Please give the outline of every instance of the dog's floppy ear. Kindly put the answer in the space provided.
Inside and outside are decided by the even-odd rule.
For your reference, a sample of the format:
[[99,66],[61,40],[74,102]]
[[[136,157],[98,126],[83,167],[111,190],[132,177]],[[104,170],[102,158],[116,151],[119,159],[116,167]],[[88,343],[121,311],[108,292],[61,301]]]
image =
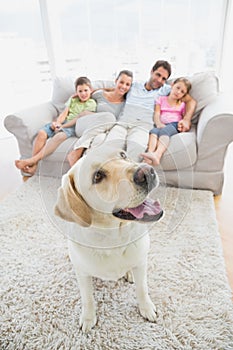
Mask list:
[[73,175],[69,175],[65,176],[63,185],[59,188],[58,193],[58,197],[57,202],[55,206],[55,214],[65,220],[78,223],[80,225],[86,227],[90,226],[92,221],[91,208],[87,204],[81,195],[77,190],[74,183]]

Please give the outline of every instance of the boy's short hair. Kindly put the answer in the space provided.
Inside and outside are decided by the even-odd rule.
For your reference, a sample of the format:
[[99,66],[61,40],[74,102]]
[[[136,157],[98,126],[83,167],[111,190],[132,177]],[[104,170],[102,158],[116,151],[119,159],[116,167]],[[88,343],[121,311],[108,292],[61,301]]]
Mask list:
[[75,88],[76,90],[77,86],[86,84],[87,85],[91,88],[92,88],[91,82],[89,78],[85,77],[78,77],[75,81],[74,86],[75,84]]

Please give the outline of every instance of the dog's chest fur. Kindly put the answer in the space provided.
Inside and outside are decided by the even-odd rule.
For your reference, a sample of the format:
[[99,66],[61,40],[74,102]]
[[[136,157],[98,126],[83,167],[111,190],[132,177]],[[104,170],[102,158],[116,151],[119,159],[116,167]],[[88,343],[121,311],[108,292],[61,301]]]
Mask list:
[[118,248],[102,249],[91,247],[86,247],[72,241],[68,241],[70,258],[75,267],[77,273],[96,277],[107,280],[116,280],[124,276],[128,271],[142,263],[144,263],[148,253],[149,247],[149,235],[147,234],[141,238],[134,242]]

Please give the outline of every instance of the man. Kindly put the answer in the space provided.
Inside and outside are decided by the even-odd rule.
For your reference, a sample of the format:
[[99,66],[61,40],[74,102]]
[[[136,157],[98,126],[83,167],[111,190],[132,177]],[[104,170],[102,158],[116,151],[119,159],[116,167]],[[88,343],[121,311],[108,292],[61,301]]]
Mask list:
[[[133,83],[127,95],[126,102],[123,112],[120,116],[118,122],[109,132],[104,142],[108,141],[116,144],[117,147],[126,149],[129,157],[136,161],[140,159],[140,154],[146,150],[148,141],[149,131],[153,126],[153,119],[155,100],[160,96],[168,95],[171,89],[170,85],[166,83],[171,74],[171,66],[167,61],[159,60],[154,65],[151,70],[149,79],[145,84],[137,82]],[[191,126],[191,119],[195,110],[196,105],[195,101],[189,94],[185,96],[184,102],[186,102],[186,113],[183,119],[179,123],[178,127],[180,132],[188,131]],[[72,152],[72,162],[69,163],[73,165],[75,161],[75,153],[78,152],[74,149]]]

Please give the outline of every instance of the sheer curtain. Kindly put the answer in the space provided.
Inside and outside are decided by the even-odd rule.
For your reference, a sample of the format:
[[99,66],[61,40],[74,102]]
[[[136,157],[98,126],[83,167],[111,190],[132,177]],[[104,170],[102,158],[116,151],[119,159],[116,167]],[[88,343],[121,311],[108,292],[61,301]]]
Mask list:
[[45,45],[42,27],[40,11],[38,0],[13,0],[9,1],[0,1],[0,70],[1,82],[0,86],[1,100],[1,114],[6,110],[14,111],[16,107],[24,107],[27,99],[27,105],[46,97],[45,85],[51,78],[49,70],[47,50]]

